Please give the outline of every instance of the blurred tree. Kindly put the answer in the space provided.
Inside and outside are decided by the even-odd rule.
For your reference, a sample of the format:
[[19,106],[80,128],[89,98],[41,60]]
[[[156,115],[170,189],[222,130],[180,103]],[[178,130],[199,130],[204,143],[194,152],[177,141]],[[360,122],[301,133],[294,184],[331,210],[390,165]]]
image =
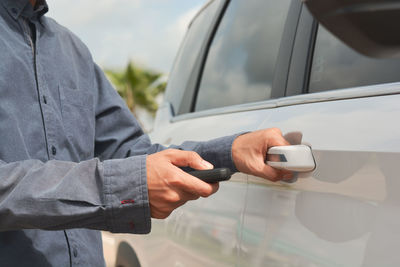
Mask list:
[[154,117],[158,107],[156,100],[157,95],[165,91],[166,85],[165,80],[157,84],[157,80],[164,75],[147,69],[136,67],[131,61],[124,71],[105,70],[106,74],[115,87],[118,92],[126,102],[130,110],[136,115],[135,108],[140,107],[146,110]]

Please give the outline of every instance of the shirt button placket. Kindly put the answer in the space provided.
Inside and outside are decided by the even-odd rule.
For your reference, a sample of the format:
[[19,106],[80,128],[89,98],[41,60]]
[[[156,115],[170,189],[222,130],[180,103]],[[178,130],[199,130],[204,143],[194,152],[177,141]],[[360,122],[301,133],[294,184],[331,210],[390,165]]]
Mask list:
[[[46,142],[47,146],[48,146],[57,142],[54,139],[54,131],[52,128],[52,124],[54,120],[52,117],[53,115],[51,111],[51,105],[49,105],[48,92],[47,86],[41,75],[40,55],[39,50],[40,52],[40,46],[36,44],[34,53],[36,54],[35,61],[35,73],[36,77],[35,77],[37,84],[37,90],[40,97],[39,102],[40,107],[43,119],[43,123]],[[56,146],[52,145],[48,151],[49,160],[57,154]],[[38,44],[39,34],[35,43]]]
[[57,153],[57,150],[55,146],[52,146],[51,148],[51,152],[54,157]]
[[78,256],[78,252],[76,248],[73,248],[73,256],[76,258]]

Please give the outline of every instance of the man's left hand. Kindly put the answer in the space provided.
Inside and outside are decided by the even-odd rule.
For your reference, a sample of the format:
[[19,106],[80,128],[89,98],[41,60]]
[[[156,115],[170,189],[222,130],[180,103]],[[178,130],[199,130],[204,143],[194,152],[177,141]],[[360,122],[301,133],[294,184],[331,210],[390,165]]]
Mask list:
[[276,128],[271,128],[248,133],[241,135],[234,140],[232,147],[232,155],[236,168],[241,172],[261,177],[274,182],[281,180],[290,180],[293,176],[293,172],[275,169],[265,164],[267,152],[270,147],[277,146],[290,145],[284,138],[280,130]]

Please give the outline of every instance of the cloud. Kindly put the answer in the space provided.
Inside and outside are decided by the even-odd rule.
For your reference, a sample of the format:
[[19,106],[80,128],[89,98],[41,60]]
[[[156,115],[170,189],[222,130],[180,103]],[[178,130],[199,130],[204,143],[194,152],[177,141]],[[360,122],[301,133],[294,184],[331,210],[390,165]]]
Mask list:
[[80,37],[92,52],[96,62],[105,67],[124,67],[129,60],[133,60],[139,63],[164,72],[169,72],[174,58],[180,43],[186,31],[187,25],[206,0],[195,0],[191,1],[179,0],[163,1],[157,0],[86,0],[72,3],[68,0],[58,0],[50,3],[50,9],[49,16],[53,17]]

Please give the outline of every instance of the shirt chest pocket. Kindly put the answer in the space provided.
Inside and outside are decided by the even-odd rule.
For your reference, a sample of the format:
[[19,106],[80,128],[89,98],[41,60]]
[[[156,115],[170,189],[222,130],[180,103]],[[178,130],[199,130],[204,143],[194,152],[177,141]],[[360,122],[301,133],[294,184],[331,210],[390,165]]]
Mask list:
[[68,141],[69,150],[73,153],[77,160],[84,160],[93,157],[94,152],[95,124],[94,97],[90,93],[80,90],[67,88],[60,86],[59,88],[60,94],[61,108],[64,131]]

